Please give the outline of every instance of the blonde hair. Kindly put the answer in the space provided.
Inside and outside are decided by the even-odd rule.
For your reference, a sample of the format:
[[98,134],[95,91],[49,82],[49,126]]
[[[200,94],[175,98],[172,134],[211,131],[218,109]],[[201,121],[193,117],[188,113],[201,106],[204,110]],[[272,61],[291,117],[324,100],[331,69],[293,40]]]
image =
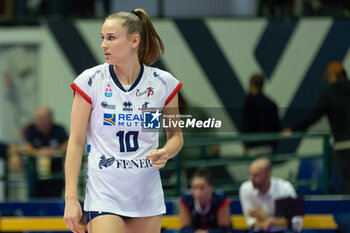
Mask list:
[[119,19],[123,21],[123,26],[127,28],[129,34],[139,33],[141,39],[138,52],[139,59],[143,64],[147,65],[151,65],[159,59],[161,53],[164,54],[164,47],[163,43],[161,39],[157,33],[147,13],[142,9],[136,9],[131,12],[133,13],[125,12],[121,12],[115,13],[107,17],[106,20]]

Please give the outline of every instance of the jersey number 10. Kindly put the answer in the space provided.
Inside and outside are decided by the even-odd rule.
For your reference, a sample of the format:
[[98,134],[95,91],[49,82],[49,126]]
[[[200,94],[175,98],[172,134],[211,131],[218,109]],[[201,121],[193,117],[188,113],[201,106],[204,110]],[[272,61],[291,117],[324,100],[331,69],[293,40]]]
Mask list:
[[[121,152],[132,152],[137,151],[138,147],[139,149],[138,140],[138,136],[139,132],[137,131],[129,131],[125,133],[124,131],[118,131],[116,134],[117,137],[119,137],[120,151]],[[130,138],[132,135],[133,145],[131,145],[130,140],[131,140]]]

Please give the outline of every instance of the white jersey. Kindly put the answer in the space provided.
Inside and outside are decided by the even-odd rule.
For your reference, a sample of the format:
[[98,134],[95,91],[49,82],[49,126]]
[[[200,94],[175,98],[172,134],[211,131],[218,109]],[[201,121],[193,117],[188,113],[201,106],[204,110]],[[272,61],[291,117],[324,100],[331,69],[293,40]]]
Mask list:
[[71,85],[74,91],[79,93],[82,97],[92,105],[92,109],[87,131],[88,157],[88,168],[86,192],[84,207],[85,211],[102,211],[130,217],[143,217],[164,214],[165,210],[164,196],[158,169],[152,167],[151,161],[144,157],[158,147],[158,130],[148,130],[143,128],[143,110],[162,109],[175,95],[183,85],[169,73],[156,68],[146,66],[142,64],[140,73],[134,84],[127,90],[120,84],[113,70],[113,66],[106,63],[84,71]]

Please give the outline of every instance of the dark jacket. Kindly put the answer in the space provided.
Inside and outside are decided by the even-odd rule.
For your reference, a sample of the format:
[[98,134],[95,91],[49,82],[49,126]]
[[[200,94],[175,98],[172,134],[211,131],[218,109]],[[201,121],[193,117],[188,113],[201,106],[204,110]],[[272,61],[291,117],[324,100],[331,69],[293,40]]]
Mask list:
[[299,123],[292,127],[293,131],[304,131],[311,125],[318,120],[324,115],[326,115],[330,124],[333,136],[336,142],[348,140],[350,139],[350,81],[341,81],[331,85],[323,94],[322,94],[317,103],[306,117]]

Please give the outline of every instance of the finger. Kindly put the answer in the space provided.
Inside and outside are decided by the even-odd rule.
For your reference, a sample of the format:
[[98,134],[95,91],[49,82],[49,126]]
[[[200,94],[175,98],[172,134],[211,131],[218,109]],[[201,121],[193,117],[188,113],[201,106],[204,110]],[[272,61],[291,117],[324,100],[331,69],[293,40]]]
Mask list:
[[155,168],[159,169],[164,167],[166,165],[162,164],[164,165],[153,165],[153,168]]
[[153,150],[155,151],[153,151],[148,155],[145,157],[151,159],[153,161],[158,159],[161,154],[162,153],[158,153],[160,152]]
[[79,226],[79,230],[78,233],[85,233],[85,231],[83,227]]
[[66,218],[64,219],[67,227],[69,229],[72,231],[74,230],[74,227],[72,222],[70,218]]
[[165,166],[166,162],[154,162],[156,163],[152,163],[152,166],[155,168],[163,168]]
[[74,218],[72,222],[73,226],[73,230],[78,233],[82,232],[81,231],[79,223],[78,218]]

